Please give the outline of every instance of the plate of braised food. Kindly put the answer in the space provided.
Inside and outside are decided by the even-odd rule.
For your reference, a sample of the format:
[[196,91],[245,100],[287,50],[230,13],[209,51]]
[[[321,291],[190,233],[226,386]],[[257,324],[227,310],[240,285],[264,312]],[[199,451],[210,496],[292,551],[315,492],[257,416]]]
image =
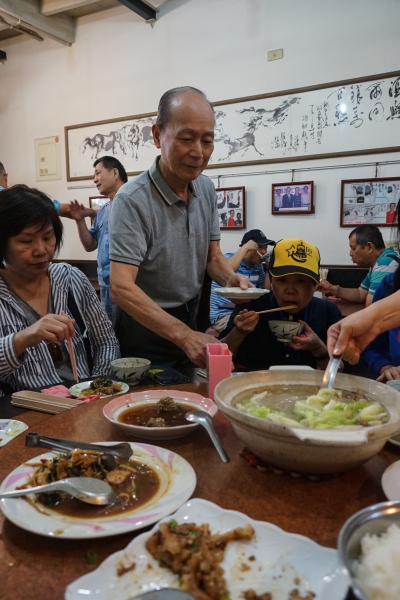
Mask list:
[[129,387],[126,383],[114,381],[108,378],[99,377],[93,380],[78,383],[69,388],[70,394],[75,397],[85,397],[93,395],[97,395],[101,397],[105,397],[114,395],[123,394],[129,391]]

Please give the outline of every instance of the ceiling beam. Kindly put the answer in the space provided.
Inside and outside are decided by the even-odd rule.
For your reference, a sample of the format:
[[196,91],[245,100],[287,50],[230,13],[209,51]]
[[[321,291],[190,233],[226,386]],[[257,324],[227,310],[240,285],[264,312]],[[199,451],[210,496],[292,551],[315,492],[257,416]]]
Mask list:
[[50,16],[70,10],[93,4],[97,1],[95,0],[41,0],[41,14],[45,16]]
[[128,8],[133,11],[147,21],[155,21],[156,19],[157,13],[159,10],[145,0],[117,0],[122,4]]
[[67,14],[60,14],[49,17],[45,16],[40,13],[39,0],[0,0],[0,15],[9,23],[15,25],[19,24],[23,27],[30,29],[36,32],[41,36],[47,36],[67,45],[71,45],[75,40],[75,20]]

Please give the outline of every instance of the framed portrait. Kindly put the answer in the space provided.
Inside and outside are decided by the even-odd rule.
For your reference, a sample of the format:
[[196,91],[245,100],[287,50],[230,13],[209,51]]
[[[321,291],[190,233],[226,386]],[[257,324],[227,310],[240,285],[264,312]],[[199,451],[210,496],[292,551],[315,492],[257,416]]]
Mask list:
[[292,182],[272,184],[272,215],[301,214],[314,214],[313,191],[313,181],[297,182]]
[[[101,209],[109,200],[110,199],[104,196],[96,196],[92,197],[89,197],[89,207],[97,211]],[[92,225],[93,223],[93,216],[91,219]]]
[[243,229],[246,227],[245,198],[245,187],[216,188],[218,213],[219,217],[220,229]]
[[354,227],[363,224],[370,224],[382,227],[391,227],[398,224],[398,213],[397,209],[400,196],[400,177],[398,178],[385,178],[341,180],[341,200],[340,223],[340,227]]

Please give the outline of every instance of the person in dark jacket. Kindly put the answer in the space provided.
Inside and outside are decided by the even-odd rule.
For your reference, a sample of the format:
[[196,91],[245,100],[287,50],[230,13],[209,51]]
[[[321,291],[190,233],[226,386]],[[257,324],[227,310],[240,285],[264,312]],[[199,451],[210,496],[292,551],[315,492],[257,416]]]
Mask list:
[[[221,334],[221,341],[225,342],[233,353],[235,363],[243,366],[248,370],[257,370],[266,369],[274,365],[307,365],[313,368],[325,368],[329,359],[326,344],[328,328],[343,317],[336,304],[313,296],[319,281],[320,254],[316,247],[301,239],[283,239],[276,244],[270,260],[269,271],[273,291],[264,295],[246,305],[240,304],[234,310],[227,327]],[[278,340],[270,330],[269,320],[296,321],[303,323],[303,332],[284,343]],[[296,304],[296,308],[258,315],[256,312]]]

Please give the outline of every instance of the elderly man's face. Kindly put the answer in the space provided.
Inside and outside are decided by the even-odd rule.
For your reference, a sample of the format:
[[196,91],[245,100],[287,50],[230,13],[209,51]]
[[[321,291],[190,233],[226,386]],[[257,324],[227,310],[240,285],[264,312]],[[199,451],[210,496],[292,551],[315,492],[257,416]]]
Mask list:
[[156,147],[161,149],[160,170],[163,176],[172,189],[187,185],[201,174],[207,165],[214,148],[214,115],[208,103],[199,95],[195,93],[186,93],[178,96],[172,102],[169,120],[164,130],[160,130],[157,125],[153,125],[153,136]]

